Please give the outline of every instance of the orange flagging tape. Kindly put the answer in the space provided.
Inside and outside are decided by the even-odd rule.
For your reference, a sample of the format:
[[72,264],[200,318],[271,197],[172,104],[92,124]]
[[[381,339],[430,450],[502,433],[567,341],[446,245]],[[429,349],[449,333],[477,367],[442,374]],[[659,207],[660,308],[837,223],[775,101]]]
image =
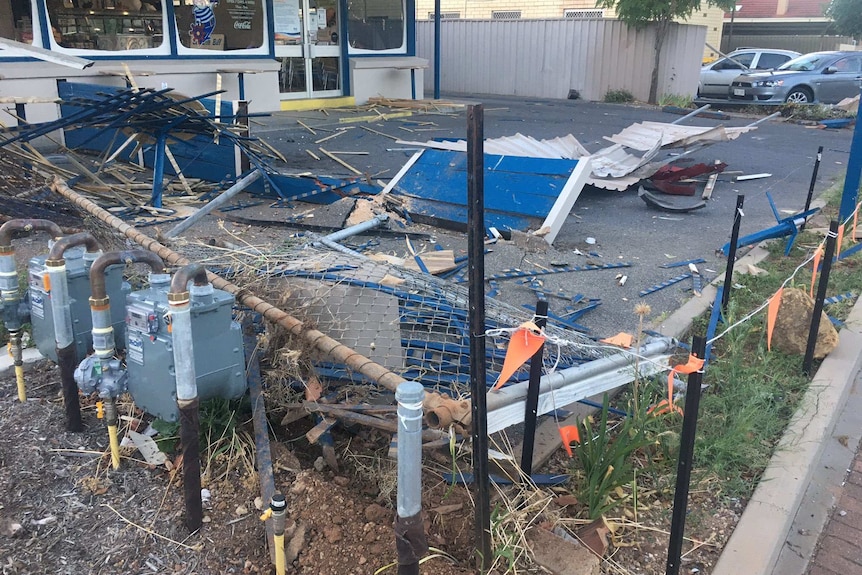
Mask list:
[[668,398],[660,402],[647,411],[652,414],[657,415],[676,412],[682,415],[684,411],[673,402],[673,388],[674,376],[676,373],[685,374],[690,374],[702,370],[704,365],[704,359],[700,359],[690,353],[687,363],[674,366],[668,375]]
[[769,302],[767,312],[767,347],[770,352],[771,350],[771,341],[780,306],[784,288],[780,287],[772,297]]
[[822,243],[817,249],[814,255],[813,262],[812,274],[810,290],[810,296],[813,300],[814,294],[814,288],[819,267],[821,258],[823,254],[822,251]]
[[521,325],[519,329],[512,334],[507,350],[502,370],[498,379],[494,386],[494,390],[498,389],[511,378],[511,376],[533,356],[537,352],[544,342],[545,338],[536,326],[528,322]]

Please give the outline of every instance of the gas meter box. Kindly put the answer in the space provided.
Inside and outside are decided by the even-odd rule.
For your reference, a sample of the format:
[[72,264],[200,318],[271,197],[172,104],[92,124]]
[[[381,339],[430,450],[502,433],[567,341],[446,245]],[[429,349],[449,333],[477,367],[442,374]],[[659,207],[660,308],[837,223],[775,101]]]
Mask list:
[[[65,252],[66,269],[72,326],[78,358],[84,358],[92,349],[92,318],[89,304],[90,290],[89,270],[92,262],[84,258],[84,247],[74,247]],[[56,363],[57,359],[54,323],[50,297],[50,293],[46,289],[47,268],[45,264],[48,254],[32,257],[28,264],[29,304],[33,338],[40,353]],[[105,272],[106,292],[110,299],[111,317],[117,319],[113,323],[117,343],[124,342],[125,323],[124,318],[125,299],[131,290],[130,285],[123,281],[123,265],[109,266]]]
[[[164,276],[165,282],[151,277],[151,288],[128,294],[126,310],[126,366],[128,373],[128,389],[138,407],[166,421],[177,421],[179,414],[176,399],[176,388],[171,325],[167,296],[170,276]],[[198,397],[202,401],[215,397],[231,399],[241,397],[246,389],[245,366],[241,326],[232,320],[233,295],[223,291],[207,287],[192,286],[190,316]]]

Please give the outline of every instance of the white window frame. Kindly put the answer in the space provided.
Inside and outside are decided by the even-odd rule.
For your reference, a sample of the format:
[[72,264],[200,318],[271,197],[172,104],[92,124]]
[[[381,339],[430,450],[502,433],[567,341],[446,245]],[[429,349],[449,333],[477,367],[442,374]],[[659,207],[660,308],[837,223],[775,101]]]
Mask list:
[[[162,36],[163,40],[161,45],[151,48],[124,50],[107,50],[72,48],[66,48],[59,45],[55,40],[52,34],[49,33],[49,49],[56,52],[76,56],[137,56],[160,55],[170,55],[171,52],[170,47],[168,21],[168,16],[166,4],[166,0],[162,0]],[[51,20],[51,16],[46,7],[47,25],[49,29],[53,26]],[[37,22],[34,18],[34,31]],[[34,36],[34,46],[36,45],[35,34]],[[40,48],[42,43],[40,38]]]
[[[249,49],[225,50],[211,50],[204,48],[193,48],[183,45],[180,39],[180,34],[187,31],[180,32],[175,19],[173,27],[177,30],[175,39],[178,55],[185,56],[211,57],[269,55],[269,27],[267,5],[267,0],[260,0],[262,12],[262,38],[261,47]],[[177,6],[172,9],[176,12]]]

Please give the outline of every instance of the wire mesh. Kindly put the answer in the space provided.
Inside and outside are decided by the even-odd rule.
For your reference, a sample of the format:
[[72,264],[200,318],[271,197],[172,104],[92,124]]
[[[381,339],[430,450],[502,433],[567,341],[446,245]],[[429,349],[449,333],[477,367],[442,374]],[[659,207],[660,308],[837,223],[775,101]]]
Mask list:
[[[185,243],[176,246],[177,251],[273,302],[298,319],[405,378],[457,397],[469,396],[469,352],[468,293],[466,287],[431,275],[376,261],[363,256],[295,243],[274,251],[265,252],[252,246],[226,248],[198,243]],[[596,345],[592,339],[574,331],[548,326],[545,332],[568,343],[545,354],[545,369],[563,369],[609,355],[614,351]],[[359,383],[363,378],[291,337],[277,340],[288,349],[281,352],[297,363],[313,366],[315,375],[332,380]],[[494,299],[486,299],[486,329],[513,328],[533,319],[532,314]],[[508,334],[488,337],[486,348],[487,384],[491,387],[496,382],[503,364],[509,339]],[[525,367],[515,374],[513,382],[529,378]]]

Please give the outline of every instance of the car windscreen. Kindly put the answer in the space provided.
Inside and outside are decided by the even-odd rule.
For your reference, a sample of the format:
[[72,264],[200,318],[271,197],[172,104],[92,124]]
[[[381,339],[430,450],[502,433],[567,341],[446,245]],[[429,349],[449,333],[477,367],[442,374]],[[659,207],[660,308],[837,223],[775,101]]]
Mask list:
[[809,71],[814,70],[821,66],[824,61],[832,56],[824,54],[819,54],[815,53],[801,56],[791,60],[780,66],[777,70],[800,71]]

